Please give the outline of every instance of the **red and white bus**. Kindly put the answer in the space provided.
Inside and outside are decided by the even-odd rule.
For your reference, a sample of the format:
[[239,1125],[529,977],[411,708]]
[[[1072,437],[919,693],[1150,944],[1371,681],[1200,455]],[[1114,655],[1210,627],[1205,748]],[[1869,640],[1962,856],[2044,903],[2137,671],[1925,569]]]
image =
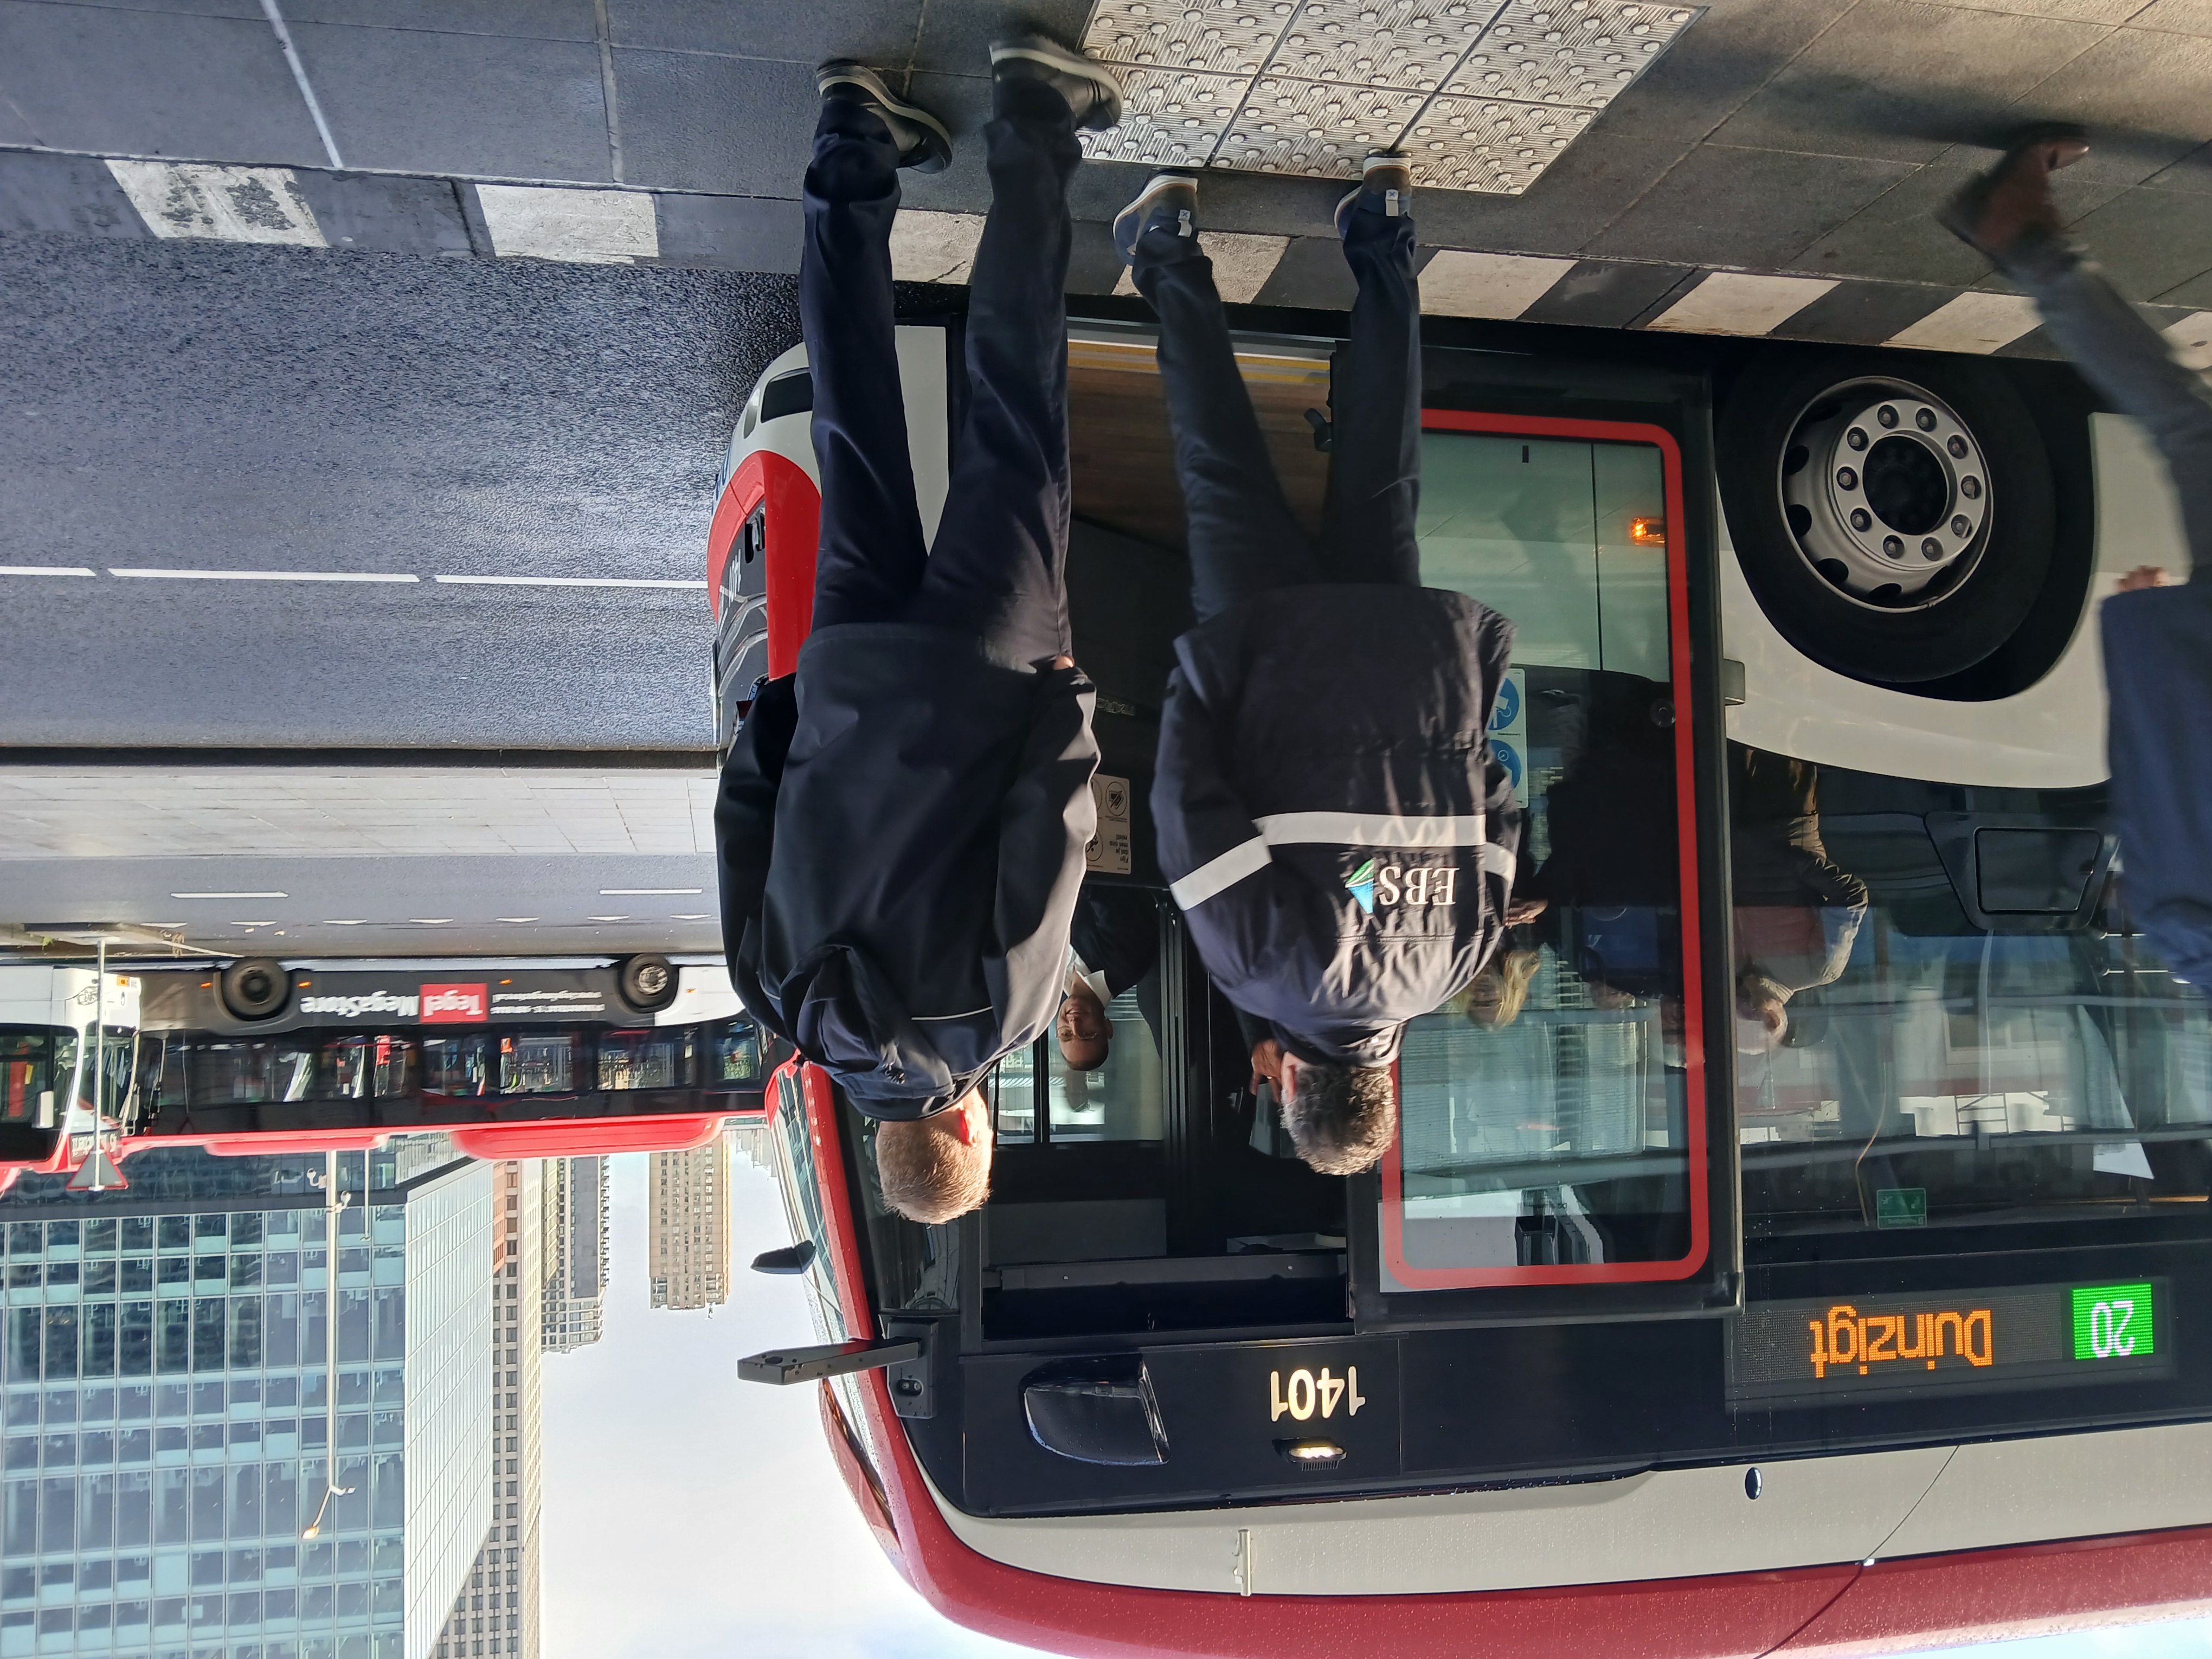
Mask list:
[[[782,1065],[773,1100],[794,1240],[810,1245],[817,1344],[748,1361],[748,1375],[821,1383],[825,1429],[855,1501],[904,1575],[951,1619],[1068,1654],[1856,1654],[2212,1610],[2212,1021],[2143,945],[2106,799],[2094,606],[2131,565],[2183,562],[2167,487],[2143,441],[2057,365],[1427,319],[1422,533],[1426,580],[1474,592],[1520,624],[1493,735],[1530,812],[1525,856],[1552,907],[1479,994],[1413,1023],[1400,1066],[1400,1141],[1373,1176],[1328,1181],[1285,1157],[1222,1004],[1160,891],[1157,1016],[1120,1006],[1108,1065],[1071,1074],[1048,1042],[1000,1067],[992,1200],[946,1227],[905,1223],[878,1201],[866,1121],[811,1066]],[[1076,527],[1068,575],[1078,658],[1098,683],[1103,772],[1129,785],[1127,851],[1090,879],[1158,888],[1144,803],[1170,641],[1188,616],[1179,514],[1148,329],[1117,301],[1084,301],[1070,350]],[[739,422],[708,555],[722,732],[804,640],[817,516],[803,353],[772,364]],[[1334,318],[1251,312],[1239,354],[1294,503],[1318,507]],[[957,418],[957,318],[902,326],[898,343],[925,525],[938,516]]]
[[148,1148],[196,1146],[220,1155],[367,1149],[398,1133],[442,1130],[465,1152],[487,1159],[684,1149],[708,1143],[727,1119],[760,1117],[775,1047],[765,1051],[719,964],[678,964],[649,956],[607,961],[404,961],[298,966],[261,958],[115,975],[106,1012],[110,1080],[99,1105],[82,1080],[71,1094],[62,1073],[84,1073],[90,1013],[71,1024],[30,1019],[33,994],[86,1003],[87,970],[39,965],[1,969],[0,1062],[7,1066],[0,1120],[9,1168],[76,1173],[98,1148],[119,1163]]

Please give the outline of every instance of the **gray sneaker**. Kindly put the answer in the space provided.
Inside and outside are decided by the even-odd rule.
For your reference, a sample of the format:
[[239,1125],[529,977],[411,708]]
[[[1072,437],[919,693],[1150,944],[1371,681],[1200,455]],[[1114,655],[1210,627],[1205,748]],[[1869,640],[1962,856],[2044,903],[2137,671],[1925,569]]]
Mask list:
[[994,78],[1012,76],[1042,80],[1054,86],[1067,100],[1078,128],[1101,131],[1119,124],[1121,110],[1121,88],[1107,66],[1041,34],[1031,33],[996,41],[989,47]]
[[927,174],[943,171],[951,161],[953,147],[949,131],[935,116],[894,95],[878,73],[854,60],[832,60],[817,67],[817,90],[823,97],[839,96],[860,102],[875,112],[884,121],[899,149],[898,167]]
[[1382,198],[1385,215],[1395,217],[1409,213],[1413,192],[1407,158],[1400,153],[1379,152],[1369,155],[1364,162],[1362,183],[1339,199],[1333,220],[1340,240],[1349,228],[1350,218],[1363,195],[1373,193]]
[[1173,226],[1181,237],[1196,236],[1197,177],[1188,173],[1162,172],[1149,180],[1142,191],[1117,214],[1112,224],[1112,239],[1125,266],[1133,264],[1136,242],[1145,231],[1156,224]]

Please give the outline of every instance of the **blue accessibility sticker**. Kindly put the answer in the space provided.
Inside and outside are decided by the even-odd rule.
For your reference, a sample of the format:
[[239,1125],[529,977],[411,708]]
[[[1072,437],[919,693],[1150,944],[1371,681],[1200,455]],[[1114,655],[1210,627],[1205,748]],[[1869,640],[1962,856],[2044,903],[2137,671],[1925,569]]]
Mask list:
[[1511,786],[1517,790],[1523,785],[1524,763],[1522,756],[1513,743],[1493,738],[1491,743],[1492,751],[1507,772]]
[[1502,681],[1488,727],[1493,732],[1505,731],[1520,719],[1522,705],[1522,693],[1514,680],[1509,677]]

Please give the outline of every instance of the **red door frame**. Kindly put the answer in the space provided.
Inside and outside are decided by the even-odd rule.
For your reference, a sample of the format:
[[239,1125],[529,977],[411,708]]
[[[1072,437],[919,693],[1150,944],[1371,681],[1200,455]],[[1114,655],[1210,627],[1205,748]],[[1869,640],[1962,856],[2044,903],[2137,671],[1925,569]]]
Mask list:
[[1684,468],[1680,444],[1663,427],[1645,423],[1427,410],[1423,412],[1423,429],[1638,444],[1658,449],[1663,471],[1671,691],[1679,716],[1674,723],[1680,907],[1691,1238],[1686,1255],[1671,1261],[1502,1267],[1426,1268],[1410,1266],[1405,1258],[1401,1142],[1395,1142],[1380,1166],[1384,1261],[1391,1279],[1415,1291],[1498,1286],[1677,1280],[1702,1270],[1711,1249],[1701,933],[1693,743],[1692,658],[1687,573],[1684,549],[1685,509]]

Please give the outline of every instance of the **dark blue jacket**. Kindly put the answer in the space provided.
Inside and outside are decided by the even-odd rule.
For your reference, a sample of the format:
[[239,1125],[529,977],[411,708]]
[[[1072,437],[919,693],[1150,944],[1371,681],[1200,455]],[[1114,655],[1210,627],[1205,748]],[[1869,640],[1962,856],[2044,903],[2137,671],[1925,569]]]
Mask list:
[[1395,585],[1320,585],[1276,589],[1180,636],[1152,797],[1162,866],[1211,977],[1233,1005],[1270,1023],[1282,1043],[1308,1062],[1369,1066],[1395,1060],[1404,1021],[1431,1011],[1467,985],[1496,948],[1514,879],[1523,817],[1485,731],[1511,651],[1511,623],[1462,594]]
[[859,1109],[879,1118],[920,1118],[951,1105],[1001,1055],[1034,1042],[1050,1027],[1059,1005],[1072,920],[1096,818],[1089,784],[1098,755],[1090,726],[1095,690],[1077,669],[1036,672],[991,660],[974,636],[902,623],[817,629],[802,648],[796,674],[763,688],[724,764],[715,821],[725,944],[734,987],[751,1015],[836,1076]]
[[2120,593],[2106,599],[2100,616],[2109,701],[2108,749],[2128,902],[2155,951],[2175,976],[2212,994],[2212,580],[2198,579],[2184,586]]

